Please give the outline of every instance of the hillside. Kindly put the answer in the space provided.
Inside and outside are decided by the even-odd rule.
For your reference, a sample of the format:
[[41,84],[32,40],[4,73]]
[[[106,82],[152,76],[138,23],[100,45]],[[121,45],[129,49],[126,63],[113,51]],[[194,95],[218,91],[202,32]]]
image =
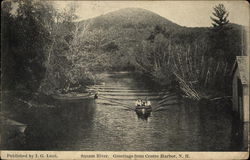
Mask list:
[[156,25],[163,25],[170,29],[173,29],[180,26],[164,18],[157,14],[147,10],[139,8],[124,8],[126,9],[121,9],[116,11],[110,12],[104,15],[99,16],[95,18],[89,19],[85,21],[80,22],[83,23],[91,23],[91,27],[95,28],[96,29],[100,28],[103,29],[108,29],[112,26],[113,27],[126,28],[130,28],[143,29],[153,27]]
[[113,59],[115,59],[118,61],[113,61],[109,63],[113,68],[120,68],[119,66],[123,67],[131,63],[131,55],[133,55],[136,48],[143,40],[147,40],[150,36],[154,30],[155,26],[160,26],[164,28],[167,32],[171,32],[179,30],[184,28],[152,12],[144,9],[134,8],[126,8],[120,10],[108,13],[94,18],[79,22],[80,26],[88,25],[87,29],[82,36],[84,44],[88,43],[86,44],[93,46],[88,48],[92,52],[97,52],[100,54],[104,52],[111,52],[116,55],[112,55]]
[[[102,58],[108,55],[108,59],[112,56],[112,61],[108,62],[109,66],[106,68],[119,68],[123,67],[128,66],[132,63],[135,52],[139,49],[143,41],[153,40],[157,35],[162,34],[166,38],[171,41],[175,44],[181,44],[185,45],[195,43],[193,42],[201,41],[208,44],[211,28],[207,27],[197,27],[193,28],[189,27],[184,27],[174,23],[167,19],[147,10],[138,8],[125,8],[102,15],[94,18],[79,22],[80,26],[87,26],[87,28],[82,35],[83,44],[85,45],[90,52],[98,54],[103,54]],[[233,32],[237,32],[236,38],[232,36],[233,41],[229,43],[232,44],[238,37],[238,32],[241,28],[239,25],[232,24],[228,25],[232,28]]]

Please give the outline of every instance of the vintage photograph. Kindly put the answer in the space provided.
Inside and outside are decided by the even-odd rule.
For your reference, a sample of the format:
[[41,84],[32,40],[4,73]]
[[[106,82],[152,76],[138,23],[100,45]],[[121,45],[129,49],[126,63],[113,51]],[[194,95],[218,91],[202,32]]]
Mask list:
[[[163,152],[168,151],[229,151],[248,152],[249,97],[249,4],[245,1],[56,1],[34,0],[4,0],[1,6],[1,137],[0,145],[1,150],[29,151],[159,151]],[[116,156],[112,158],[129,158]]]

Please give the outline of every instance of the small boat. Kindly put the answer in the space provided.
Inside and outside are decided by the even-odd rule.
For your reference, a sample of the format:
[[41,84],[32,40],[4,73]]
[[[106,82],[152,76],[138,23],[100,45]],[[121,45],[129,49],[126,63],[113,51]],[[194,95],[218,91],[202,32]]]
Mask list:
[[145,120],[149,119],[147,118],[150,117],[152,111],[152,107],[150,106],[136,106],[135,109],[136,115],[137,113],[138,118]]
[[9,133],[14,132],[24,133],[26,128],[27,128],[27,125],[16,121],[8,118],[6,117],[1,113],[0,114],[1,125],[3,128],[4,129],[9,131]]
[[93,98],[93,95],[92,95],[88,93],[73,94],[75,93],[71,94],[58,94],[52,95],[53,98],[59,100],[75,100],[88,99]]

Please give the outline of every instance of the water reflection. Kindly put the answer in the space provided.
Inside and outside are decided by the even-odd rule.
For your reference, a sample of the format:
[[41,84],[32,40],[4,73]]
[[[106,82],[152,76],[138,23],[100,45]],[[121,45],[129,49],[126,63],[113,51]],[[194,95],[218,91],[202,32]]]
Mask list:
[[139,110],[135,110],[136,113],[138,117],[138,119],[146,120],[147,121],[151,114],[151,111],[146,111],[144,112]]
[[39,111],[34,111],[40,113],[34,113],[37,117],[32,117],[33,119],[26,130],[26,143],[25,145],[26,149],[54,149],[58,150],[67,148],[68,149],[74,149],[75,143],[81,139],[87,138],[89,133],[91,133],[93,116],[95,111],[93,100],[89,101],[86,100],[82,101],[76,101],[72,102],[58,101],[57,105],[61,107],[51,109],[46,111],[42,109]]
[[[163,105],[160,108],[156,109],[159,101],[156,97],[155,91],[142,80],[135,80],[131,74],[127,73],[114,73],[110,74],[103,74],[105,84],[97,87],[100,95],[98,99],[71,101],[56,101],[57,108],[43,109],[34,109],[28,113],[19,111],[19,119],[29,125],[25,134],[25,143],[21,146],[6,146],[7,149],[52,150],[68,150],[103,151],[219,151],[242,150],[243,139],[242,134],[237,126],[240,126],[234,120],[232,114],[224,108],[213,104],[201,103],[198,104],[190,101],[181,102],[177,97],[172,97]],[[135,111],[134,101],[139,98],[145,98],[145,94],[153,99],[149,99],[154,111],[143,114]],[[127,108],[120,104],[126,104]]]

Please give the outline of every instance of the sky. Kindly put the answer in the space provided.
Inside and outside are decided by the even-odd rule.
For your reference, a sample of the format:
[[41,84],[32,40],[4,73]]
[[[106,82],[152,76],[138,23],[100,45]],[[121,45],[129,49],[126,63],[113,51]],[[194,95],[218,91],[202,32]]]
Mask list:
[[[130,7],[141,8],[149,10],[158,14],[163,17],[164,17],[173,22],[183,26],[192,27],[207,27],[211,26],[211,21],[210,16],[212,16],[213,7],[220,3],[224,4],[225,8],[230,13],[228,19],[233,23],[240,24],[245,26],[249,26],[249,6],[247,2],[243,1],[74,1],[74,5],[76,5],[77,9],[76,13],[80,19],[78,20],[83,20],[99,16],[107,13],[113,11],[121,9]],[[73,1],[54,1],[55,5],[59,10],[64,8],[69,5]]]

